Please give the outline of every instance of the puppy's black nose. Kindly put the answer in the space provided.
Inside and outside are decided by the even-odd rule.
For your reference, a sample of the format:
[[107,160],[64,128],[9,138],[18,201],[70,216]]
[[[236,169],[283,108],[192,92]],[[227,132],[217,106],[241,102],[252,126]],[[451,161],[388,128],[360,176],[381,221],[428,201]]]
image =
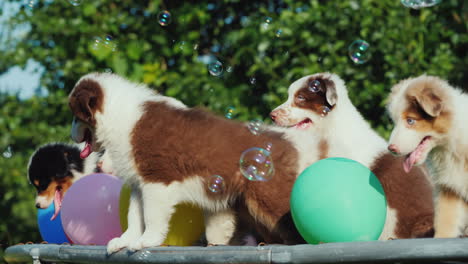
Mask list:
[[38,203],[35,204],[36,208],[40,208],[40,204]]

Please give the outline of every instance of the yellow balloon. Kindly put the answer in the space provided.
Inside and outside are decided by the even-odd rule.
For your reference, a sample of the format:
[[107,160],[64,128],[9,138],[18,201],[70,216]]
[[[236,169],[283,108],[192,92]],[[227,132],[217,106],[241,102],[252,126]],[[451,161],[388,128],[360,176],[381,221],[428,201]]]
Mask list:
[[[178,246],[190,246],[200,238],[204,231],[204,222],[203,211],[199,208],[190,204],[183,203],[177,205],[175,212],[170,220],[169,231],[164,244]],[[127,229],[128,225],[127,218],[130,199],[131,187],[125,184],[121,190],[119,203],[120,217],[120,222],[123,232]]]

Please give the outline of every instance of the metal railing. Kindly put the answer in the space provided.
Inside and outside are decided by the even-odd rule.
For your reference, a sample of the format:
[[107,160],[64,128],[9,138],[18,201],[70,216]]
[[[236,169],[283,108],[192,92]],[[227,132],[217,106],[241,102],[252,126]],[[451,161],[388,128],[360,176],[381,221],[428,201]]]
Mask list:
[[66,263],[177,263],[183,263],[191,264],[198,263],[434,263],[468,263],[468,239],[463,237],[458,239],[415,239],[363,242],[334,243],[315,245],[301,245],[287,246],[283,245],[249,246],[222,246],[200,247],[157,247],[134,252],[124,250],[111,255],[107,254],[104,246],[59,245],[50,244],[17,245],[7,248],[5,252],[5,260],[9,263],[39,263],[43,262]]

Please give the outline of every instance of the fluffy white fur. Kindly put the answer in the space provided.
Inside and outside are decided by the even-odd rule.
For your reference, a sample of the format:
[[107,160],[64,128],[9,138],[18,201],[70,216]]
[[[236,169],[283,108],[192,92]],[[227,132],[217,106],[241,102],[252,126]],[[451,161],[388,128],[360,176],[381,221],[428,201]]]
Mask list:
[[[399,151],[399,155],[407,155],[416,149],[425,136],[430,136],[431,138],[424,148],[415,164],[421,166],[427,159],[429,162],[430,173],[436,187],[445,186],[453,190],[468,202],[468,173],[466,165],[468,157],[468,95],[464,94],[462,91],[451,86],[445,81],[433,76],[420,75],[421,76],[404,80],[399,83],[392,88],[392,94],[388,103],[388,110],[395,125],[388,144],[395,146]],[[443,89],[443,95],[446,99],[443,103],[444,110],[448,110],[452,113],[453,117],[448,133],[440,134],[435,131],[421,132],[413,129],[402,116],[403,111],[408,107],[409,103],[405,95],[409,85],[417,81],[425,81],[427,80],[436,84]],[[455,210],[454,215],[454,223],[452,228],[440,228],[442,220],[444,208],[441,208],[438,197],[436,198],[435,237],[456,237],[462,233],[462,229],[467,225],[468,216],[467,205],[461,201]]]
[[[168,231],[168,221],[174,210],[174,206],[181,202],[191,202],[200,206],[207,212],[206,226],[208,243],[219,244],[226,244],[232,236],[233,228],[235,222],[234,213],[227,206],[230,198],[220,201],[207,198],[204,184],[201,179],[196,175],[182,182],[174,182],[167,186],[155,183],[144,183],[140,181],[132,153],[132,147],[130,142],[132,129],[143,114],[142,105],[148,101],[163,101],[175,107],[186,109],[185,105],[176,99],[159,95],[143,85],[137,85],[113,74],[87,74],[79,80],[90,79],[98,82],[103,89],[105,101],[103,112],[95,113],[96,127],[93,139],[93,150],[98,151],[102,148],[106,149],[106,153],[112,162],[115,174],[131,184],[132,191],[128,217],[128,229],[120,238],[116,238],[110,241],[107,247],[108,253],[112,253],[124,248],[135,250],[162,244]],[[296,140],[299,151],[303,150],[308,155],[300,157],[300,165],[302,169],[311,163],[310,160],[318,160],[314,155],[314,141],[305,144]],[[74,131],[81,131],[80,124],[74,124]],[[75,133],[74,137],[80,137],[79,133]],[[221,222],[225,222],[222,226],[217,225]],[[294,140],[301,137],[295,135]]]
[[[329,73],[320,73],[300,78],[291,84],[288,89],[288,97],[287,101],[272,111],[280,111],[284,114],[278,117],[280,125],[292,126],[308,117],[314,123],[303,129],[307,136],[304,141],[316,140],[317,136],[325,138],[329,146],[328,156],[333,157],[343,157],[355,160],[369,167],[382,152],[386,151],[387,145],[384,139],[377,134],[364,119],[349,98],[346,86],[343,80],[335,74]],[[320,75],[330,79],[335,83],[338,102],[330,98],[331,103],[336,103],[335,107],[329,112],[325,118],[315,112],[293,106],[294,95],[304,84],[309,78]],[[380,237],[382,241],[396,236],[394,232],[397,220],[395,210],[391,208],[387,207],[387,217],[383,232]],[[292,134],[299,129],[289,129]]]

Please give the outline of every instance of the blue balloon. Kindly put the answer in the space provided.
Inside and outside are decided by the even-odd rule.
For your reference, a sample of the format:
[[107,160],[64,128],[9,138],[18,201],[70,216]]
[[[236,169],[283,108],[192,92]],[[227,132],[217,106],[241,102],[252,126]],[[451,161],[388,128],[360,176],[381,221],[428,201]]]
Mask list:
[[38,209],[38,224],[40,233],[43,240],[49,243],[59,244],[66,243],[71,243],[67,238],[63,229],[60,215],[60,211],[57,217],[53,220],[50,219],[53,215],[55,210],[54,202],[48,208],[44,209]]

